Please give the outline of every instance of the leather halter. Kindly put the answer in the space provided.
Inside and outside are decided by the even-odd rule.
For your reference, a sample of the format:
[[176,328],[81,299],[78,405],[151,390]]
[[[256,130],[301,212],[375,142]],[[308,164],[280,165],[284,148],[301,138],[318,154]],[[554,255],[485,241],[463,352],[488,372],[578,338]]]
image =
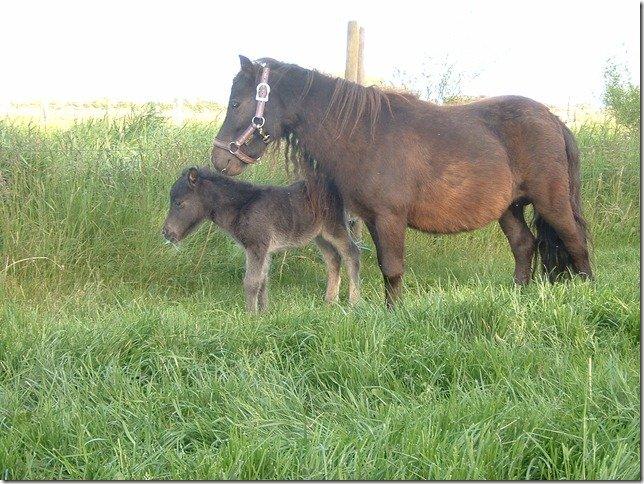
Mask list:
[[265,123],[264,112],[265,105],[269,98],[270,88],[269,84],[267,83],[270,70],[268,66],[263,66],[259,83],[256,87],[256,98],[257,103],[255,113],[250,124],[240,136],[236,140],[226,143],[215,138],[214,142],[214,146],[228,151],[241,161],[247,164],[252,164],[258,162],[259,158],[255,159],[246,154],[241,150],[241,146],[247,145],[255,132],[257,131],[266,145],[270,142],[270,135],[262,129]]

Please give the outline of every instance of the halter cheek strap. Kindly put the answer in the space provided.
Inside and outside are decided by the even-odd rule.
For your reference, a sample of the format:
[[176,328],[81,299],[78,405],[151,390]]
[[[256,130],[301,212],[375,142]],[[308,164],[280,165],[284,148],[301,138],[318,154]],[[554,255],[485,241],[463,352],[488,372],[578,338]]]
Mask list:
[[262,129],[265,123],[264,112],[265,106],[269,99],[270,89],[270,85],[267,83],[270,70],[268,67],[264,66],[261,73],[260,80],[256,87],[256,95],[255,100],[257,101],[255,113],[250,124],[236,140],[226,143],[215,138],[214,142],[214,146],[228,151],[235,156],[241,161],[247,164],[252,164],[257,162],[259,158],[255,159],[244,153],[241,149],[242,146],[247,145],[256,130],[265,144],[270,143],[270,135]]

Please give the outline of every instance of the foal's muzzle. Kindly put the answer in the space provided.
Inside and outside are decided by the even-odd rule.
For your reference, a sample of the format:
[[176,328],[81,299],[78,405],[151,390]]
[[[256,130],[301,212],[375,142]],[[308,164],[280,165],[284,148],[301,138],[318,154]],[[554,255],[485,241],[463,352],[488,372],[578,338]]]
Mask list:
[[165,240],[169,242],[174,243],[178,242],[178,236],[173,232],[166,227],[164,226],[161,232],[161,233]]

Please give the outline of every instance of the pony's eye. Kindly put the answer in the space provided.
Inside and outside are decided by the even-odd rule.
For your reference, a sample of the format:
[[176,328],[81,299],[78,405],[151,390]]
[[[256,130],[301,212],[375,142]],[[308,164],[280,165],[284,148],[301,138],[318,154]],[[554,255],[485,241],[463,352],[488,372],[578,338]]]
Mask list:
[[231,103],[232,108],[234,109],[238,107],[239,106],[239,102],[236,100],[232,100]]
[[175,201],[174,203],[175,207],[180,208],[183,206],[183,202],[181,201]]

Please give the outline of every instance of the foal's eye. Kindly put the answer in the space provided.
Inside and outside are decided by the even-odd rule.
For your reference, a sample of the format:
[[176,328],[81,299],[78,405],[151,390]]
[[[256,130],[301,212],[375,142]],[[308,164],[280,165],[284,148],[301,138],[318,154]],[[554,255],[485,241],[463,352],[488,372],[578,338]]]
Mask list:
[[232,108],[235,109],[239,106],[240,102],[236,100],[232,100],[231,103]]
[[180,208],[183,206],[183,202],[181,201],[175,201],[174,204],[175,207]]

